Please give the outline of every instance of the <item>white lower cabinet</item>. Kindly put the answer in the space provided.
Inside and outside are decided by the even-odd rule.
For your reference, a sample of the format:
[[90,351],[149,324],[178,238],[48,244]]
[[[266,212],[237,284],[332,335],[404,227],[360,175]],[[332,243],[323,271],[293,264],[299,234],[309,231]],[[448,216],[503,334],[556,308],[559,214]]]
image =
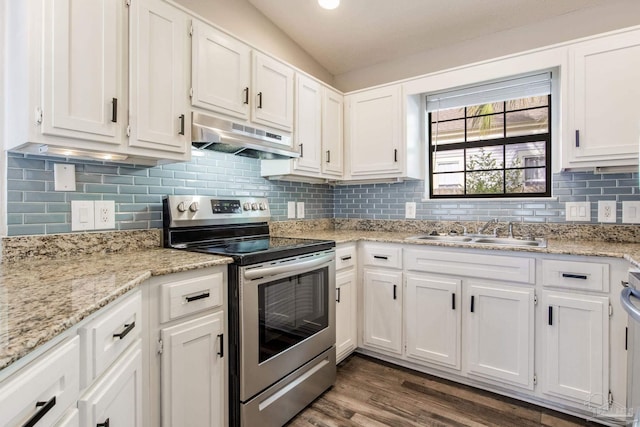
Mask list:
[[405,319],[406,325],[406,353],[408,357],[434,363],[459,370],[461,361],[460,355],[461,317],[461,293],[462,283],[461,279],[418,273],[406,273]]
[[577,402],[584,405],[589,404],[599,406],[605,405],[608,399],[609,383],[609,297],[586,295],[552,291],[544,291],[542,295],[542,307],[544,322],[542,329],[545,375],[541,383],[543,393]]
[[354,269],[347,271],[336,274],[336,362],[341,361],[357,347],[357,292],[356,273]]
[[78,408],[80,412],[80,425],[87,426],[107,427],[114,426],[142,427],[142,349],[140,340],[138,340],[110,367],[108,371],[85,392],[78,402]]
[[224,411],[222,407],[224,400],[224,349],[223,344],[224,322],[223,311],[161,330],[161,337],[163,344],[161,367],[162,426],[224,426]]
[[68,411],[57,424],[55,424],[55,427],[80,427],[79,416],[79,410],[75,407]]
[[402,271],[365,268],[363,272],[364,318],[364,345],[369,346],[393,353],[402,354],[402,331],[403,327],[402,304]]
[[161,427],[224,427],[227,421],[226,377],[227,373],[226,350],[226,311],[227,265],[151,278],[144,294],[149,310],[149,334],[147,343],[149,351],[149,411],[145,426]]
[[478,375],[489,379],[522,387],[532,390],[534,385],[534,289],[507,284],[480,284],[469,280],[466,286],[466,312],[464,321],[466,325],[463,341],[466,345],[467,371],[470,375]]

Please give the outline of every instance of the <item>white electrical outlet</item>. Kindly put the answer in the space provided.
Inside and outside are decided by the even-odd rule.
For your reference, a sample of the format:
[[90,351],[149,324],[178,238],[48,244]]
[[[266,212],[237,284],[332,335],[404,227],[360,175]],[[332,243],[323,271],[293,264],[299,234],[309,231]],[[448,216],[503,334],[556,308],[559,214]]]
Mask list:
[[115,228],[115,202],[111,200],[104,201],[94,201],[94,218],[95,229],[111,229]]
[[94,201],[83,201],[79,200],[77,201],[71,201],[72,229],[72,231],[79,231],[94,230]]
[[615,223],[617,219],[617,215],[616,211],[617,207],[616,201],[598,201],[598,222],[603,223]]
[[568,202],[565,204],[566,216],[566,221],[585,221],[587,222],[591,220],[590,202]]
[[288,213],[287,217],[290,219],[292,218],[296,218],[296,206],[295,201],[289,201],[287,205],[288,209]]
[[622,201],[622,222],[625,223],[637,224],[640,223],[640,201]]
[[296,206],[297,208],[297,218],[301,219],[305,217],[305,213],[304,202],[297,202]]
[[415,219],[416,217],[416,203],[414,202],[406,202],[405,207],[405,218],[408,219]]

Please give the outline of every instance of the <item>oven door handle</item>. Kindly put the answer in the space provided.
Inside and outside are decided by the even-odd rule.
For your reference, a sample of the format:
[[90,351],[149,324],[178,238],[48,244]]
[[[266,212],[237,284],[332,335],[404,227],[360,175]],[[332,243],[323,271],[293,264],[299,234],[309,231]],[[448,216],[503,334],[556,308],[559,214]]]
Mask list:
[[638,298],[640,298],[640,293],[632,288],[628,287],[621,290],[621,304],[624,309],[629,315],[633,319],[637,322],[640,322],[640,311],[631,301],[631,296]]
[[264,267],[259,267],[247,270],[245,270],[243,274],[244,278],[250,280],[287,273],[290,275],[295,275],[311,268],[325,264],[333,260],[333,255],[326,255],[328,256],[323,256],[304,261],[296,261],[289,263],[279,265]]

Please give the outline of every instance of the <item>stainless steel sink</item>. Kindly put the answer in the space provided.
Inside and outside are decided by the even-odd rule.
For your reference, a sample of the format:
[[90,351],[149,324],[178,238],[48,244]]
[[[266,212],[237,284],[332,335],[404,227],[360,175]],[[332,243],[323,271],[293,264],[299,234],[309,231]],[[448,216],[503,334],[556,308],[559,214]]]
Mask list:
[[473,238],[465,236],[451,235],[419,235],[410,237],[408,239],[417,240],[439,241],[446,242],[469,242],[473,240]]
[[474,239],[473,243],[484,244],[502,245],[515,246],[546,247],[546,241],[543,239],[528,239],[506,238],[499,238],[489,237],[487,238],[478,238]]
[[508,238],[501,238],[489,236],[459,235],[418,235],[407,238],[410,240],[434,241],[456,243],[463,243],[485,245],[494,245],[536,247],[546,247],[546,240],[542,239],[530,239]]

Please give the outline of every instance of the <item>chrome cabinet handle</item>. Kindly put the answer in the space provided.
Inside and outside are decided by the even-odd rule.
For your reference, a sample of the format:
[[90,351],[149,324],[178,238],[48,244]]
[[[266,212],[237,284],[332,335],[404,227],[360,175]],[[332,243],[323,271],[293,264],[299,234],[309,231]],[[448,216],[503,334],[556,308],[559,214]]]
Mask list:
[[37,422],[41,419],[55,406],[56,402],[56,395],[46,402],[38,401],[35,406],[41,408],[29,418],[23,426],[24,427],[31,427],[35,426]]
[[179,116],[180,122],[180,131],[177,133],[180,135],[185,135],[185,116],[186,115],[182,114]]
[[127,324],[124,325],[125,329],[121,332],[116,334],[113,334],[113,338],[118,338],[122,340],[123,339],[134,329],[135,325],[135,320],[133,323]]

